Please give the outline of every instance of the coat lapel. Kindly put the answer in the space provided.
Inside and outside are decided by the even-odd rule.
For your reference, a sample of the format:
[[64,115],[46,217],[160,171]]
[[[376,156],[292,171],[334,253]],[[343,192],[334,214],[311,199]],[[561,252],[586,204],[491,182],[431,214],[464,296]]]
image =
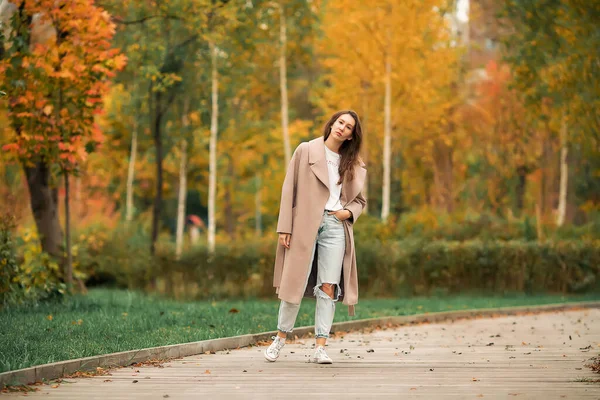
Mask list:
[[329,191],[329,182],[327,166],[325,156],[325,151],[324,138],[320,137],[309,142],[309,164],[312,171],[316,176],[327,188]]
[[[315,175],[327,188],[329,191],[329,180],[325,154],[325,146],[323,137],[319,137],[309,142],[309,164],[311,169]],[[341,201],[344,206],[355,198],[362,189],[366,178],[366,171],[365,164],[361,161],[359,161],[359,165],[355,166],[354,180],[348,181],[346,177],[342,185]]]

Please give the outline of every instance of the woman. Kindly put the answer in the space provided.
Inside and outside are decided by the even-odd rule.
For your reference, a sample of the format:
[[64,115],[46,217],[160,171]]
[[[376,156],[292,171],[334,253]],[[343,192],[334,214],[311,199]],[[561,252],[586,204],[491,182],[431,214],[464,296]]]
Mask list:
[[353,110],[343,110],[335,113],[324,126],[323,137],[302,143],[297,147],[290,162],[283,184],[277,231],[279,236],[275,265],[274,285],[281,300],[278,317],[278,334],[264,354],[267,361],[276,361],[284,345],[287,334],[292,332],[303,296],[316,296],[315,327],[316,347],[313,361],[322,364],[333,363],[324,348],[333,322],[336,302],[340,299],[349,307],[349,315],[354,315],[354,307],[358,299],[358,285],[353,235],[353,226],[367,203],[361,193],[366,175],[365,165],[359,158],[362,139],[362,130],[358,116]]

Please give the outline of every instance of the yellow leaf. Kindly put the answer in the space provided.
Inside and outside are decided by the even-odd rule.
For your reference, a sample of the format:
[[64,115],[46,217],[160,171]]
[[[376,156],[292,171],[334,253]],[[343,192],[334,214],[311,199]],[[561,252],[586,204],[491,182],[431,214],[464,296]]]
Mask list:
[[53,316],[52,315],[48,315],[46,318],[50,321],[54,320],[53,319]]
[[45,115],[49,115],[51,114],[53,110],[53,106],[51,105],[47,105],[43,108],[43,112]]

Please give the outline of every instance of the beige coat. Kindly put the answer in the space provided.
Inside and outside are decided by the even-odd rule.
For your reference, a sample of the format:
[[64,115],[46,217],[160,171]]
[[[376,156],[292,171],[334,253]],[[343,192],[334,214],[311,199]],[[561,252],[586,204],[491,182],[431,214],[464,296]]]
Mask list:
[[[329,183],[325,152],[324,138],[320,137],[309,142],[303,142],[296,149],[290,162],[283,184],[278,223],[277,233],[291,233],[290,249],[278,244],[276,255],[274,275],[274,286],[279,298],[290,303],[299,304],[303,296],[313,296],[313,288],[316,284],[316,271],[317,249],[312,264],[310,258],[322,218],[324,209],[329,196]],[[340,284],[342,291],[343,304],[349,305],[349,314],[354,316],[354,306],[358,301],[358,278],[354,245],[353,226],[367,203],[361,193],[366,175],[365,164],[361,162],[355,168],[355,178],[348,183],[346,176],[342,183],[341,200],[342,206],[351,212],[353,217],[343,222],[346,235],[346,245]],[[311,276],[305,290],[304,286],[308,270],[312,266]]]

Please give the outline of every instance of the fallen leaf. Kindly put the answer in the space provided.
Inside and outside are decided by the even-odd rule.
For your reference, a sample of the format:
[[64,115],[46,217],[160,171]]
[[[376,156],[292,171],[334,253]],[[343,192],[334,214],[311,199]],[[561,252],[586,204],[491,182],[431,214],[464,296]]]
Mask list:
[[138,383],[138,380],[133,380],[132,383]]
[[207,371],[206,369],[204,373],[207,374],[211,374],[211,371],[207,369]]
[[58,388],[59,386],[59,384],[55,384],[51,385],[51,388]]
[[107,379],[102,382],[112,382],[112,380],[111,379]]
[[49,315],[45,318],[48,319],[50,321],[54,320],[53,319],[53,315],[49,314],[51,315]]
[[229,313],[239,313],[239,310],[235,308],[231,308],[229,311]]
[[480,380],[476,378],[474,377],[473,376],[472,381],[477,382],[475,381],[479,381]]

